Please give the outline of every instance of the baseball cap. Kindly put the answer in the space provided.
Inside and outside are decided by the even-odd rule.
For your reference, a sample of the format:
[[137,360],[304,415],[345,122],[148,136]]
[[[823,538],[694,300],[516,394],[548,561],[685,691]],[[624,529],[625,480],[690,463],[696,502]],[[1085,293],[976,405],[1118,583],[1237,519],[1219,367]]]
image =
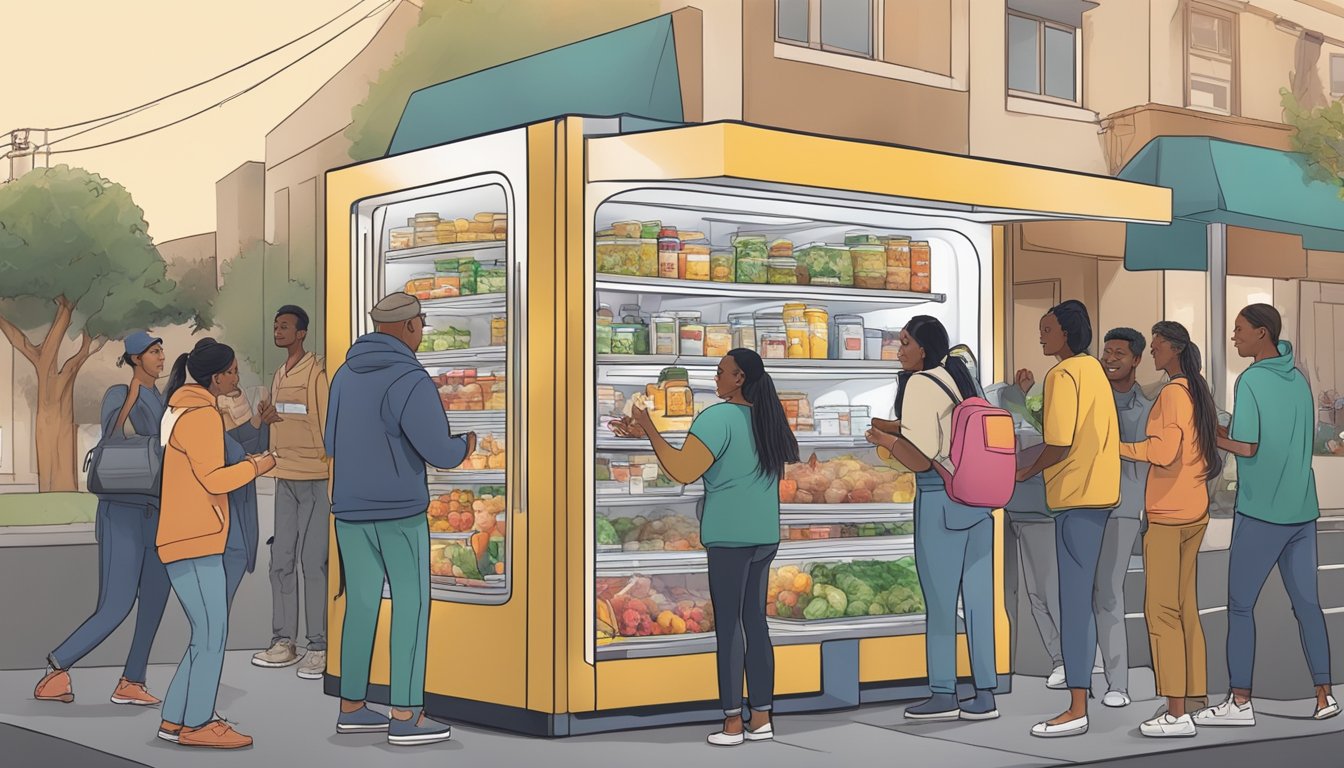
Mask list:
[[392,323],[409,321],[422,313],[421,306],[418,299],[404,292],[397,292],[389,295],[379,301],[369,313],[371,319],[376,323]]
[[152,336],[146,331],[136,331],[125,338],[124,345],[126,354],[135,355],[143,354],[148,348],[157,343],[162,343],[162,339]]

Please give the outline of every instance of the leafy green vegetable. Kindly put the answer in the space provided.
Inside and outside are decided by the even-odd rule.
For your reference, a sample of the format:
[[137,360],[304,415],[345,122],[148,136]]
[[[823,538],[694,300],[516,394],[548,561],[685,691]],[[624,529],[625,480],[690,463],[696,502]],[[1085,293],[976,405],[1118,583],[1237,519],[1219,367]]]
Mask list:
[[596,521],[596,536],[598,545],[620,545],[621,539],[612,523],[604,518],[598,518]]
[[451,548],[450,560],[453,566],[457,567],[464,573],[466,578],[479,580],[483,578],[478,566],[474,552],[468,547],[455,546]]
[[817,620],[826,618],[828,614],[829,604],[826,600],[814,600],[804,609],[803,616],[809,620]]

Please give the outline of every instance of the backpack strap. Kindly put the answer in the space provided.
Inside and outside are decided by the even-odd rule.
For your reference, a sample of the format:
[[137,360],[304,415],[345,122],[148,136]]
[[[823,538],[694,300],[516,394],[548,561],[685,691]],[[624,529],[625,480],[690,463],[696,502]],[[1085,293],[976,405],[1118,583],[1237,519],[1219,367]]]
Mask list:
[[933,381],[952,401],[954,408],[962,402],[962,398],[958,397],[941,379],[925,371],[922,371],[918,373]]

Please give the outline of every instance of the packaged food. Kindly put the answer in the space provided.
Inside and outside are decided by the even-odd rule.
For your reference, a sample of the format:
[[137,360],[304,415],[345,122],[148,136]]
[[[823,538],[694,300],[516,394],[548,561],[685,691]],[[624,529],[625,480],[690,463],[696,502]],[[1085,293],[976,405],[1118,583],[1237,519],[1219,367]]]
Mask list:
[[679,350],[681,355],[690,356],[703,356],[705,352],[705,325],[697,321],[683,321],[679,327]]
[[930,244],[926,241],[911,241],[911,271],[910,290],[919,293],[927,293],[931,291],[931,251]]
[[629,462],[617,462],[613,461],[610,465],[611,477],[611,481],[619,483],[628,483],[631,475]]
[[641,239],[643,236],[643,227],[641,223],[636,221],[622,221],[613,223],[611,228],[616,238],[627,239]]
[[785,334],[772,332],[758,333],[758,344],[760,348],[758,352],[763,359],[785,359],[787,355],[787,338]]
[[848,408],[841,406],[819,406],[816,408],[815,423],[817,433],[824,436],[838,436],[849,433],[841,431],[841,421],[839,408]]
[[658,277],[665,279],[677,279],[679,276],[679,251],[674,248],[665,247],[663,240],[659,240],[658,263]]
[[434,281],[434,287],[430,294],[432,299],[455,298],[460,295],[460,283],[458,275],[436,274]]
[[884,335],[884,331],[868,327],[865,331],[865,359],[872,360],[881,360]]
[[856,315],[837,315],[834,319],[832,332],[834,353],[831,358],[842,360],[862,360],[864,356],[864,326],[863,317]]
[[440,221],[436,227],[436,239],[439,244],[451,244],[458,242],[458,232],[457,234],[454,222],[448,222]]
[[710,324],[705,326],[704,356],[717,359],[726,356],[732,347],[732,337],[729,324]]
[[767,258],[780,257],[793,257],[793,245],[792,241],[785,239],[777,239],[769,243],[767,254]]
[[693,417],[695,415],[694,396],[689,384],[689,377],[687,371],[683,368],[669,368],[664,370],[660,376],[665,394],[666,404],[664,415],[669,418]]
[[611,354],[618,355],[637,355],[637,338],[642,327],[634,324],[619,323],[611,325]]
[[421,274],[413,276],[406,286],[406,292],[422,300],[427,300],[431,298],[435,287],[433,274]]
[[684,279],[698,281],[708,281],[710,277],[710,257],[708,253],[699,253],[685,250],[681,255],[685,262]]
[[434,263],[436,273],[455,273],[459,272],[462,259],[458,258],[451,258],[447,259],[436,259]]
[[713,251],[712,247],[707,242],[701,241],[696,242],[682,241],[681,250],[688,254],[699,254],[709,256]]
[[774,334],[785,339],[781,349],[779,357],[786,357],[787,343],[786,327],[784,322],[782,313],[776,312],[758,312],[752,317],[756,336],[756,349],[761,356],[765,357],[765,345],[763,340],[764,334]]
[[767,283],[774,285],[792,285],[797,283],[797,260],[791,257],[769,257],[767,264]]
[[911,271],[910,267],[888,266],[886,276],[886,289],[894,291],[911,291]]
[[860,437],[864,436],[871,422],[870,411],[868,406],[851,406],[849,408],[849,423],[850,429],[849,433],[851,436]]
[[844,236],[844,242],[846,246],[865,245],[878,245],[880,242],[878,237],[872,234],[864,233],[857,233]]
[[762,236],[743,235],[735,238],[733,242],[736,259],[736,282],[741,283],[750,283],[763,284],[767,282],[767,254],[766,239]]
[[414,240],[415,232],[414,227],[398,227],[389,229],[389,250],[397,250],[406,249],[414,247]]
[[789,337],[789,345],[786,351],[786,357],[789,359],[807,359],[809,354],[808,348],[802,345],[802,339],[791,334]]
[[848,247],[823,244],[815,243],[795,249],[795,257],[801,272],[806,274],[809,285],[853,286],[853,262]]
[[657,315],[652,318],[653,348],[653,355],[674,356],[679,353],[679,340],[677,318],[671,315]]
[[491,336],[491,341],[490,345],[496,347],[505,346],[507,342],[507,317],[504,315],[493,315],[490,320]]
[[741,348],[755,350],[757,346],[755,332],[754,319],[752,313],[735,313],[728,316],[733,348]]
[[811,356],[809,325],[804,319],[790,319],[785,324],[788,341],[787,357],[806,359]]
[[882,346],[880,359],[886,361],[899,361],[898,351],[900,347],[899,330],[888,330],[883,332]]
[[612,240],[601,240],[596,243],[596,265],[598,273],[640,277],[655,277],[658,273],[658,240],[634,239],[616,239]]
[[781,314],[782,318],[785,323],[805,321],[806,304],[796,302],[784,303]]
[[477,294],[502,294],[506,292],[507,284],[506,274],[504,266],[498,262],[488,262],[480,265],[476,280]]
[[808,329],[808,338],[809,358],[814,359],[827,359],[829,352],[829,316],[827,311],[824,307],[815,306],[806,308],[804,316]]
[[640,233],[638,237],[645,240],[652,239],[657,239],[663,227],[661,221],[649,221],[641,223]]
[[478,284],[480,265],[474,258],[466,258],[458,259],[458,270],[460,286],[460,292],[462,296],[474,295],[478,294]]
[[628,303],[620,306],[619,317],[621,323],[632,323],[637,324],[643,321],[643,315],[641,306],[636,303]]
[[732,250],[724,249],[716,249],[710,252],[710,279],[715,282],[733,283],[735,279],[735,254]]
[[883,241],[888,267],[910,267],[910,238],[902,236],[892,236]]
[[879,245],[856,245],[849,249],[852,257],[855,287],[880,290],[885,288],[887,271],[885,247]]

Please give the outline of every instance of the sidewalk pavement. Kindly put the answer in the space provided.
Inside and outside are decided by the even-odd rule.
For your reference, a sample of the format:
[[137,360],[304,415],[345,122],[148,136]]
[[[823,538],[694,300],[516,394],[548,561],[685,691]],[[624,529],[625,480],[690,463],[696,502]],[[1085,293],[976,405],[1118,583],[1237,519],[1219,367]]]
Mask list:
[[[1031,724],[1058,715],[1068,699],[1065,692],[1047,690],[1039,678],[1016,677],[1013,693],[999,698],[1000,720],[981,723],[910,724],[901,717],[905,705],[877,705],[839,712],[779,717],[776,741],[726,749],[705,745],[712,723],[558,739],[530,738],[467,725],[456,726],[451,743],[419,748],[391,747],[379,736],[338,736],[333,732],[337,701],[322,694],[319,682],[299,680],[292,669],[264,670],[249,665],[250,653],[234,651],[227,656],[218,710],[257,742],[241,754],[187,750],[156,739],[159,711],[110,704],[107,699],[120,671],[115,668],[77,668],[73,673],[76,702],[68,705],[31,700],[31,693],[41,671],[0,671],[0,722],[100,750],[110,762],[99,762],[93,753],[70,762],[73,747],[52,739],[40,742],[0,724],[0,744],[6,765],[128,766],[127,761],[155,767],[218,765],[365,767],[393,759],[398,766],[440,766],[448,762],[481,767],[530,765],[703,766],[769,765],[773,768],[822,765],[897,764],[943,768],[1014,768],[1060,766],[1130,757],[1133,766],[1171,764],[1155,757],[1161,753],[1203,763],[1215,761],[1222,768],[1265,763],[1264,754],[1284,755],[1296,742],[1278,742],[1279,750],[1235,746],[1249,742],[1301,738],[1301,747],[1320,757],[1335,755],[1344,743],[1344,717],[1324,722],[1311,721],[1311,701],[1257,701],[1257,727],[1201,731],[1195,739],[1157,740],[1140,737],[1137,725],[1159,710],[1150,670],[1138,668],[1131,673],[1132,706],[1114,711],[1092,701],[1090,734],[1078,738],[1043,740],[1028,735]],[[175,667],[154,665],[149,672],[150,691],[162,696]],[[1262,756],[1254,762],[1241,762],[1254,753]],[[1105,691],[1104,681],[1098,676],[1098,693]]]

